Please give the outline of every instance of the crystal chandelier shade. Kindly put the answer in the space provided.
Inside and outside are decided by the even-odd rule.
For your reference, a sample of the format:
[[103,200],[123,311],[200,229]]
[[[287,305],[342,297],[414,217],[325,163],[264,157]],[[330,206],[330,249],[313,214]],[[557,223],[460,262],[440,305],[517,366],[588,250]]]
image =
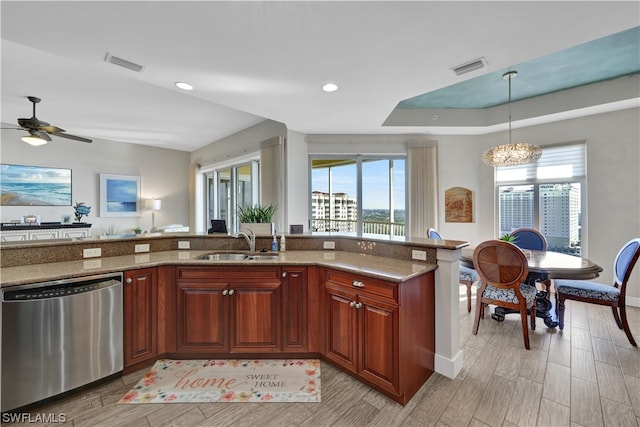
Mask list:
[[485,164],[495,167],[502,166],[513,166],[534,163],[541,157],[542,153],[540,146],[523,143],[512,143],[511,112],[511,80],[517,76],[517,71],[509,71],[503,75],[503,78],[509,81],[509,93],[508,97],[509,115],[509,143],[496,146],[485,151],[482,156],[482,159]]

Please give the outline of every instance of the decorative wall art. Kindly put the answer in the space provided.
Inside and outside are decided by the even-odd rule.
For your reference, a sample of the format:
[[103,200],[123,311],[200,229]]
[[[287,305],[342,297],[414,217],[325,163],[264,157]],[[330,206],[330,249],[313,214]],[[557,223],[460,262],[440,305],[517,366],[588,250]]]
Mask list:
[[1,206],[70,206],[72,202],[72,176],[71,169],[36,166],[4,164],[0,164],[0,172]]
[[445,190],[445,222],[453,222],[468,223],[473,222],[473,206],[472,191],[462,187],[453,187]]
[[139,176],[116,175],[100,174],[100,217],[122,217],[141,216],[141,201],[140,196],[141,185]]

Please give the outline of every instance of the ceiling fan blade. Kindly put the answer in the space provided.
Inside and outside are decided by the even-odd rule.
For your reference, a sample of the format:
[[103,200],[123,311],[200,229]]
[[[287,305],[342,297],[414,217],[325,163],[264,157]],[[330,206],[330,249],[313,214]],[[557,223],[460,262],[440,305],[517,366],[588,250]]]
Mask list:
[[49,135],[45,132],[39,132],[39,137],[48,141],[52,141],[52,140]]
[[74,135],[63,133],[53,133],[54,136],[61,137],[65,138],[82,142],[91,143],[92,143],[92,140],[90,139]]
[[39,127],[40,130],[43,130],[51,134],[57,134],[62,132],[66,132],[65,130],[60,128],[56,126],[48,125],[49,124],[42,126]]

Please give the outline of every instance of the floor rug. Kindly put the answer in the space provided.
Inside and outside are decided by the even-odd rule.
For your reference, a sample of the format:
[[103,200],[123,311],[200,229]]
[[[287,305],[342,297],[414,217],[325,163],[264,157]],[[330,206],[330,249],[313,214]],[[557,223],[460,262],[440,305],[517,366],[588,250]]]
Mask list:
[[158,403],[251,402],[320,402],[320,361],[316,359],[310,360],[266,360],[174,360],[165,359],[157,361],[151,369],[118,403],[123,404]]

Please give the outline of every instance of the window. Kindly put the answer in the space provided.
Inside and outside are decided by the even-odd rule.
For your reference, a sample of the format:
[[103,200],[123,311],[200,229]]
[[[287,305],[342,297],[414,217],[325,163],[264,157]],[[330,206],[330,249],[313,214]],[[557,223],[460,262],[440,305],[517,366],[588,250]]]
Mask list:
[[311,158],[311,174],[310,229],[315,232],[335,232],[374,236],[405,236],[405,204],[406,192],[405,159],[401,157],[386,157],[356,156],[352,157],[342,156],[337,158],[317,157]]
[[231,232],[235,232],[237,229],[236,207],[252,205],[258,203],[258,161],[253,161],[248,163],[217,169],[206,174],[207,199],[208,205],[207,213],[208,217],[206,223],[209,224],[211,219],[222,219],[226,221],[227,229]]
[[575,144],[543,148],[541,158],[534,164],[496,168],[496,187],[498,204],[500,236],[518,228],[525,227],[538,229],[546,236],[549,251],[573,254],[578,256],[582,255],[582,237],[584,233],[583,213],[586,212],[584,192],[586,180],[585,157],[585,144]]

